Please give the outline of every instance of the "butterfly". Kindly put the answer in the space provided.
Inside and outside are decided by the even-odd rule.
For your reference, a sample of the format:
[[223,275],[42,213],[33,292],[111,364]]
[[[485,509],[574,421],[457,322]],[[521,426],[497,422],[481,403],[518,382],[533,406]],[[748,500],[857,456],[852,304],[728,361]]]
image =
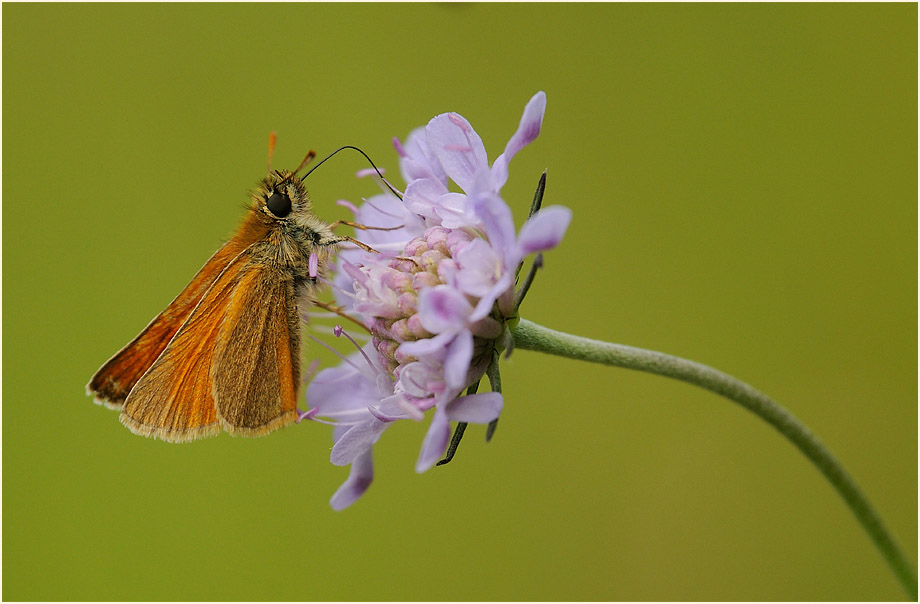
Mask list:
[[312,151],[295,171],[270,171],[251,194],[251,204],[236,233],[213,254],[182,292],[131,341],[100,368],[87,385],[87,392],[98,403],[121,411],[120,421],[134,433],[171,442],[184,442],[218,434],[222,429],[232,435],[261,436],[298,420],[297,402],[300,383],[300,306],[312,304],[325,276],[325,268],[340,243],[352,238],[334,235],[332,227],[316,217],[298,171],[314,157]]

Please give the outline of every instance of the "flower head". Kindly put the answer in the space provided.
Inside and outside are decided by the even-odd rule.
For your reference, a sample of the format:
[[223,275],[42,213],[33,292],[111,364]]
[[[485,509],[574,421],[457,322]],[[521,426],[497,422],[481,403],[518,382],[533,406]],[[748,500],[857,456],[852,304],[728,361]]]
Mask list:
[[[422,420],[426,411],[435,410],[415,468],[422,473],[443,457],[450,438],[450,421],[487,424],[497,419],[504,403],[500,392],[461,395],[465,389],[477,383],[509,342],[509,324],[516,320],[515,278],[525,256],[557,246],[572,216],[569,209],[557,205],[537,211],[517,233],[511,211],[499,194],[508,177],[508,164],[514,155],[539,135],[545,109],[546,95],[540,91],[528,102],[518,128],[499,157],[490,166],[482,140],[465,118],[453,112],[434,117],[425,128],[413,131],[405,142],[394,141],[407,184],[402,199],[387,193],[370,198],[354,212],[359,223],[389,230],[370,230],[363,239],[380,253],[351,250],[341,253],[335,279],[339,300],[369,329],[372,341],[338,367],[321,371],[308,387],[307,396],[317,415],[336,421],[331,459],[335,465],[352,464],[351,476],[333,498],[332,507],[346,507],[364,493],[373,475],[371,449],[391,422],[403,419]],[[448,181],[453,181],[463,192],[451,192]]]

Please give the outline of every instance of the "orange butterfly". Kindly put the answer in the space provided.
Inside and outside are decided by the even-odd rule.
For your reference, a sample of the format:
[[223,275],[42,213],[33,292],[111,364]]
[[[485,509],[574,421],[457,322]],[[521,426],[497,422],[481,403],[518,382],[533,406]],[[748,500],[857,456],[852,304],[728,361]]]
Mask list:
[[222,428],[232,435],[260,436],[293,422],[299,417],[296,404],[300,382],[300,320],[297,303],[313,303],[326,265],[340,242],[353,239],[334,235],[330,226],[316,217],[297,172],[313,158],[312,151],[295,171],[271,171],[251,194],[252,204],[236,233],[209,259],[184,290],[138,336],[101,367],[88,383],[87,392],[96,402],[121,411],[120,419],[133,433],[173,442],[184,442],[217,434]]

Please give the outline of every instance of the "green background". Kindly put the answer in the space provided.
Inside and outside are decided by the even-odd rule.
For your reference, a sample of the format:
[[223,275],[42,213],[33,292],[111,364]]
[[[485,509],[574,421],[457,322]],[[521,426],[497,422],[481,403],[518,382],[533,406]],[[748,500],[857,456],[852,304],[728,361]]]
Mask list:
[[[470,429],[454,463],[419,476],[412,470],[426,425],[400,421],[375,448],[377,479],[364,499],[339,514],[327,502],[348,471],[328,464],[329,428],[308,423],[256,440],[221,437],[180,447],[131,435],[112,412],[92,404],[83,391],[91,374],[174,297],[241,217],[246,192],[265,171],[267,134],[279,132],[275,166],[294,166],[310,147],[322,155],[343,144],[361,145],[400,184],[390,141],[444,111],[459,111],[478,129],[493,159],[501,152],[530,96],[542,88],[549,96],[543,134],[514,159],[505,195],[520,222],[542,169],[548,169],[547,203],[572,207],[574,220],[561,247],[551,252],[524,308],[524,317],[557,329],[689,357],[734,374],[777,398],[823,439],[862,485],[915,563],[917,547],[917,5],[52,5],[5,4],[3,9],[3,598],[9,600],[336,600],[901,599],[904,595],[863,531],[822,476],[770,427],[724,399],[667,379],[520,351],[503,365],[506,405],[495,440],[486,446],[480,428]],[[322,218],[349,217],[334,201],[374,194],[375,186],[352,175],[367,164],[344,154],[311,176],[310,190]]]

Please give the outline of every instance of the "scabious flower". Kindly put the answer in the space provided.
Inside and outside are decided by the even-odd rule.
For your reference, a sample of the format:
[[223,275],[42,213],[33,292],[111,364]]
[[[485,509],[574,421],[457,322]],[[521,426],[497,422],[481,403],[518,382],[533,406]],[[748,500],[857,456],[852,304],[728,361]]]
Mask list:
[[[389,425],[400,419],[423,420],[426,411],[434,411],[416,466],[418,472],[426,471],[444,455],[450,438],[450,421],[487,424],[497,419],[504,403],[500,392],[462,394],[470,385],[475,385],[510,342],[510,328],[516,318],[515,281],[524,257],[558,245],[572,216],[569,209],[558,205],[534,213],[517,233],[510,209],[499,194],[508,177],[508,164],[515,154],[539,136],[546,103],[545,93],[539,92],[527,104],[519,125],[500,156],[490,166],[482,140],[466,119],[455,113],[439,114],[424,127],[414,130],[404,143],[394,140],[406,186],[401,198],[388,192],[368,199],[360,208],[352,206],[358,223],[387,230],[368,230],[362,240],[379,251],[372,254],[359,249],[341,252],[333,281],[339,302],[370,331],[371,341],[337,367],[321,371],[306,389],[312,417],[321,416],[335,423],[331,463],[351,466],[350,476],[330,501],[337,510],[348,506],[363,494],[373,479],[372,448]],[[463,191],[450,191],[449,180]]]

